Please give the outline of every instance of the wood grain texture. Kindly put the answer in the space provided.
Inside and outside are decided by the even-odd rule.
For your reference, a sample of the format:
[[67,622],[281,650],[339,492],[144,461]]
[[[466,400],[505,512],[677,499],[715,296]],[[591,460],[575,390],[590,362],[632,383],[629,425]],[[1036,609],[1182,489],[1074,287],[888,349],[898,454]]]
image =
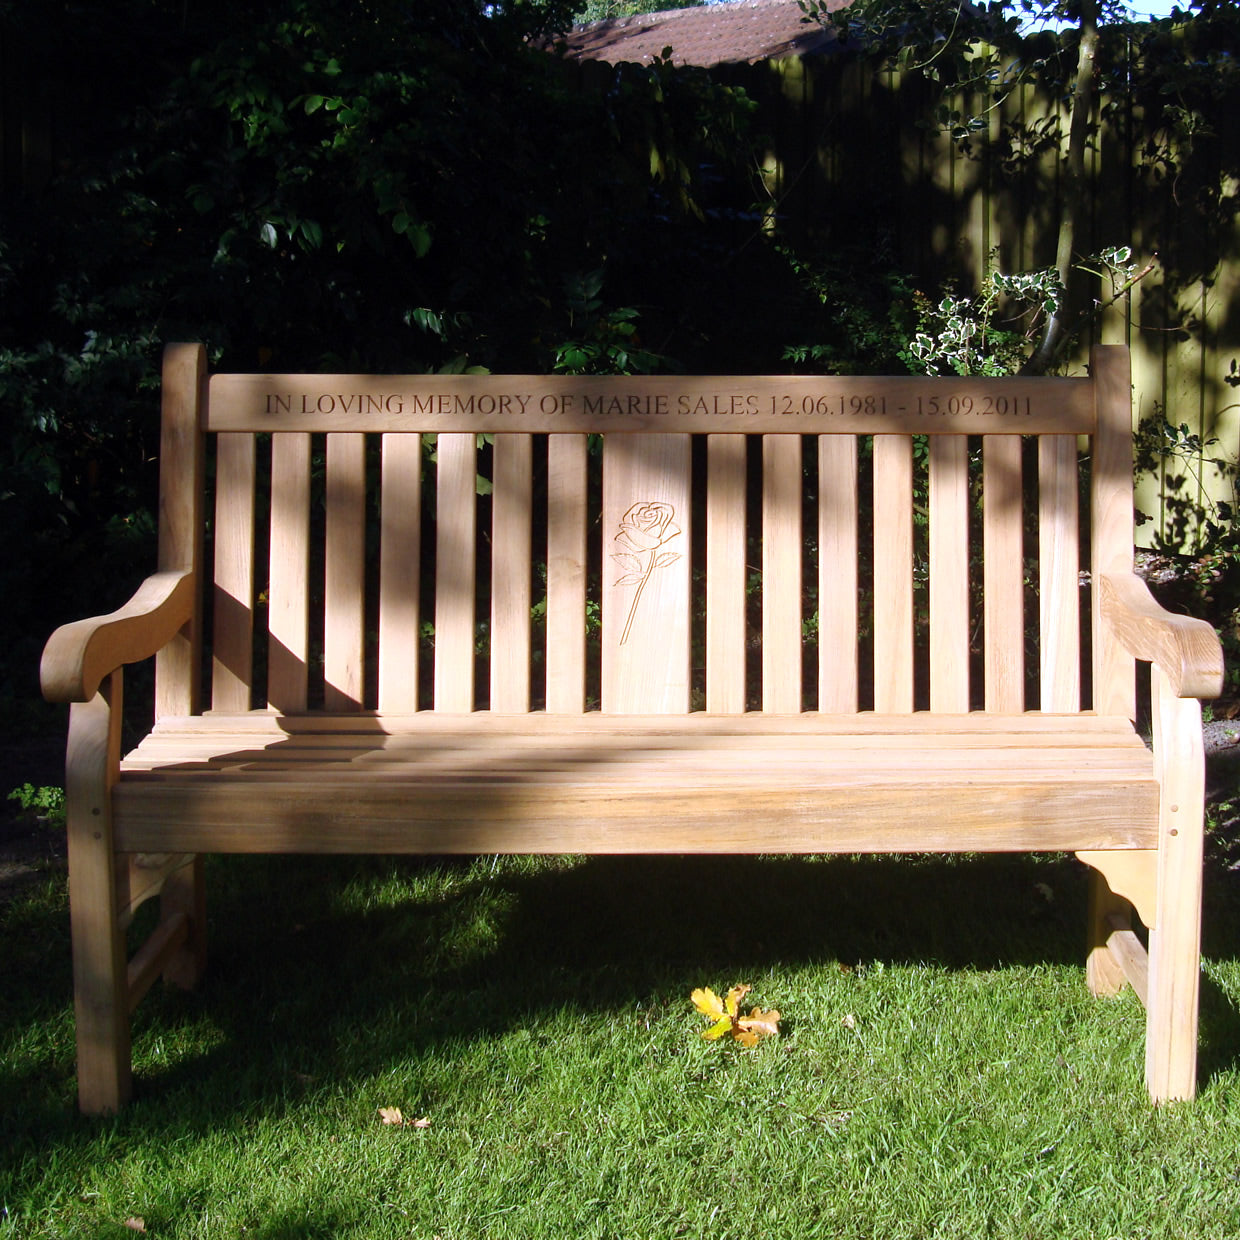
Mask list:
[[852,712],[858,709],[859,689],[858,608],[858,465],[857,440],[851,437],[823,436],[819,437],[819,552],[818,575],[819,615],[819,710],[826,712]]
[[690,514],[690,447],[688,435],[610,437],[605,441],[602,522],[603,544],[602,613],[602,710],[611,713],[682,713],[689,709]]
[[970,709],[969,639],[970,635],[969,599],[968,472],[968,439],[937,437],[929,444],[929,532],[930,700],[931,710],[957,714]]
[[1074,711],[1080,708],[1080,614],[1079,549],[1080,539],[1078,501],[1079,476],[1076,439],[1069,436],[1047,436],[1039,440],[1039,512],[1038,527],[1040,703],[1043,710]]
[[309,434],[276,435],[272,442],[270,544],[268,590],[268,702],[274,709],[293,712],[306,709],[308,694],[310,532],[309,528],[311,443]]
[[253,435],[220,435],[217,442],[214,541],[214,573],[211,704],[214,709],[232,711],[248,710],[252,706],[253,672],[256,449]]
[[1024,709],[1024,627],[1023,482],[1020,440],[1004,437],[987,437],[983,442],[983,590],[985,707],[987,711],[1016,712]]
[[[158,569],[162,572],[188,571],[199,582],[202,551],[204,453],[203,425],[206,384],[206,351],[201,344],[169,344],[163,352],[158,553]],[[201,629],[197,588],[192,612],[182,632],[163,645],[156,657],[155,717],[191,712],[198,709],[201,653]]]
[[324,707],[335,712],[362,708],[364,689],[365,599],[365,521],[366,515],[365,436],[352,433],[332,433],[326,437],[324,644]]
[[128,1100],[132,1088],[125,937],[119,918],[113,832],[112,794],[119,758],[122,705],[120,676],[112,675],[101,693],[71,706],[66,766],[66,811],[79,1107],[87,1115],[115,1112]]
[[762,541],[762,710],[792,714],[802,710],[802,533],[801,504],[803,491],[801,438],[797,436],[768,436],[763,438]]
[[546,657],[546,705],[549,712],[578,713],[584,709],[586,690],[587,506],[587,439],[581,435],[554,435],[548,441],[547,586]]
[[408,712],[418,709],[420,617],[422,465],[423,451],[420,435],[389,434],[383,437],[381,455],[380,581],[379,604],[378,705],[381,711]]
[[158,572],[147,579],[124,606],[105,616],[85,619],[61,626],[50,637],[43,652],[40,669],[41,689],[46,700],[57,702],[90,702],[106,676],[122,666],[151,657],[176,635],[192,617],[196,581],[189,571]]
[[924,434],[1090,434],[1096,422],[1090,383],[1080,379],[890,376],[725,376],[329,375],[220,374],[211,377],[209,429],[223,431],[412,431],[430,433],[539,433],[664,434],[671,433]]
[[519,714],[530,710],[532,489],[533,481],[532,438],[527,435],[497,436],[494,446],[492,557],[490,654],[490,709]]
[[914,703],[913,656],[913,462],[911,438],[883,434],[875,437],[873,446],[874,492],[874,682],[875,710],[885,713],[912,712]]
[[746,554],[746,437],[739,435],[711,435],[707,441],[708,467],[706,519],[706,709],[719,712],[743,712],[746,708],[746,628],[745,605]]
[[[1091,575],[1096,583],[1104,573],[1131,574],[1134,560],[1133,474],[1131,368],[1127,349],[1120,346],[1098,346],[1091,352],[1091,376],[1095,386],[1097,428],[1091,465]],[[1109,639],[1101,613],[1101,592],[1096,588],[1091,595],[1093,642],[1093,709],[1102,713],[1136,717],[1135,660],[1119,643]]]
[[1191,1099],[1196,1093],[1197,1031],[1199,999],[1205,769],[1200,702],[1180,696],[1156,664],[1152,676],[1154,758],[1161,787],[1158,821],[1158,907],[1155,928],[1150,931],[1146,1051],[1146,1085],[1154,1101]]
[[1215,631],[1207,622],[1169,612],[1156,601],[1145,582],[1134,573],[1104,573],[1098,584],[1101,614],[1116,642],[1130,655],[1159,666],[1176,696],[1211,699],[1221,695],[1224,674],[1222,646]]
[[441,434],[437,440],[434,706],[437,711],[466,712],[474,709],[476,550],[476,481],[477,471],[475,437],[470,434]]

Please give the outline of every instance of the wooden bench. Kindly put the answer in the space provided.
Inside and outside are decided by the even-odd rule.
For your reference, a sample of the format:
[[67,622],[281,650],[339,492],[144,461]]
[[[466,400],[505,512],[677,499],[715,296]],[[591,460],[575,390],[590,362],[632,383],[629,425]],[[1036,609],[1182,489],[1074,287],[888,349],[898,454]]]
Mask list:
[[[191,986],[205,966],[203,853],[811,853],[1072,850],[1094,869],[1086,975],[1095,994],[1114,993],[1130,978],[1148,1009],[1146,1083],[1154,1100],[1189,1098],[1195,1091],[1204,764],[1199,700],[1220,692],[1222,652],[1210,626],[1163,611],[1134,574],[1130,372],[1125,348],[1097,348],[1088,379],[207,375],[201,346],[171,345],[165,357],[158,570],[118,612],[64,626],[48,641],[41,672],[47,697],[72,703],[66,764],[80,1107],[90,1113],[120,1108],[131,1091],[128,1014],[156,977]],[[156,724],[129,756],[120,756],[121,665],[156,658]],[[161,895],[158,929],[128,962],[124,930],[139,902]],[[1136,730],[1138,660],[1152,662],[1152,751]],[[1129,918],[1133,906],[1149,932],[1149,957]],[[816,611],[818,642],[802,638]]]

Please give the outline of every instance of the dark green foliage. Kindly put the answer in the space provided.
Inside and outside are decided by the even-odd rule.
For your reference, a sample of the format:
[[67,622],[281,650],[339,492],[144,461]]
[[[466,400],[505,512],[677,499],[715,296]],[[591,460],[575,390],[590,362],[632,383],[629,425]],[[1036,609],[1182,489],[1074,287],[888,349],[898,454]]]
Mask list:
[[6,536],[0,579],[8,604],[0,631],[8,659],[0,680],[0,713],[33,708],[38,651],[54,623],[116,606],[153,565],[159,355],[166,340],[203,339],[219,369],[420,371],[472,365],[511,371],[567,370],[583,349],[586,369],[651,369],[703,345],[693,302],[725,306],[713,273],[746,226],[712,199],[727,164],[746,160],[744,94],[664,65],[626,67],[590,77],[526,41],[527,35],[564,27],[569,7],[549,0],[497,4],[378,0],[359,6],[320,0],[182,6],[135,0],[99,7],[29,1],[4,5],[6,65],[16,60],[49,101],[53,173],[0,203],[0,412],[4,451],[0,514]]

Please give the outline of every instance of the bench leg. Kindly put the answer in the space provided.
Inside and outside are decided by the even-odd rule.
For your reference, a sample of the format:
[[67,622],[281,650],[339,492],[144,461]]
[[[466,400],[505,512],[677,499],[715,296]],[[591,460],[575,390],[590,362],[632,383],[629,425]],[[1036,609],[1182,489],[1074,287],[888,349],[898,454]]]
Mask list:
[[1113,893],[1105,877],[1099,871],[1091,869],[1089,877],[1088,928],[1086,979],[1091,993],[1099,998],[1116,996],[1124,987],[1127,980],[1123,970],[1111,951],[1108,942],[1115,928],[1112,918],[1116,917],[1131,925],[1132,907],[1128,900]]
[[161,890],[160,905],[161,922],[167,922],[184,914],[188,922],[187,940],[165,965],[162,976],[165,982],[183,989],[193,989],[204,974],[207,959],[205,882],[203,857],[199,854],[187,865],[177,870],[166,878]]
[[120,730],[120,677],[116,674],[90,702],[72,704],[66,762],[66,805],[79,1105],[86,1115],[117,1111],[132,1092],[127,972],[124,933],[118,905],[117,866],[112,837],[111,788],[119,758]]
[[1156,928],[1150,930],[1146,1062],[1146,1083],[1154,1101],[1193,1098],[1196,1088],[1198,1004],[1199,1000],[1204,798],[1205,773],[1199,701],[1175,697],[1157,667],[1153,671],[1154,738],[1155,760],[1161,784]]

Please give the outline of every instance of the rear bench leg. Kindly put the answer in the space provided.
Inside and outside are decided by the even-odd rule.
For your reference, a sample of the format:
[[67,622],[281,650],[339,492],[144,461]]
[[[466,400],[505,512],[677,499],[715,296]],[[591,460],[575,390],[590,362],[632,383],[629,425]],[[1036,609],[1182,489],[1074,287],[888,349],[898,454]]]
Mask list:
[[1126,984],[1126,975],[1110,949],[1109,940],[1118,922],[1131,927],[1132,906],[1127,899],[1113,893],[1106,879],[1098,870],[1090,869],[1089,876],[1088,928],[1086,980],[1092,994],[1099,997],[1116,996]]
[[163,980],[182,989],[193,989],[205,972],[207,957],[204,858],[197,854],[191,861],[165,878],[161,893],[160,916],[165,925],[184,916],[187,922],[187,938],[163,968]]
[[86,1115],[117,1111],[128,1099],[132,1090],[128,990],[124,931],[120,914],[112,833],[111,789],[119,759],[121,706],[120,673],[113,674],[91,701],[72,704],[66,760],[66,806],[79,1106]]
[[1156,919],[1149,937],[1149,996],[1147,1010],[1146,1083],[1154,1101],[1192,1098],[1196,1089],[1198,1009],[1199,1005],[1204,796],[1205,774],[1200,702],[1193,698],[1176,698],[1160,668],[1154,667],[1152,681],[1155,760],[1161,783]]

